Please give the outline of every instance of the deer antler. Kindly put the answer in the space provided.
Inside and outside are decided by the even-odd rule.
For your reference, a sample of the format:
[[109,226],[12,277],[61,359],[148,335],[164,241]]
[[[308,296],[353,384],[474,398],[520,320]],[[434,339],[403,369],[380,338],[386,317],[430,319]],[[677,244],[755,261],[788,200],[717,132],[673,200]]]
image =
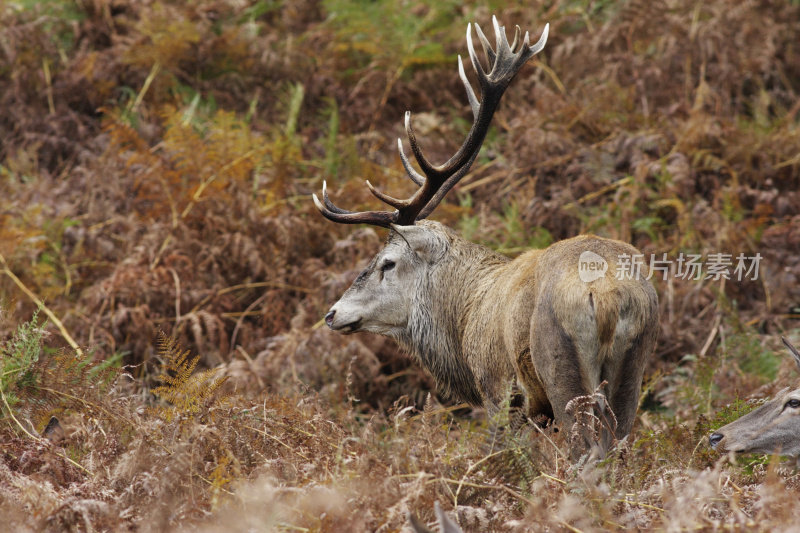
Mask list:
[[402,163],[409,177],[419,188],[409,199],[397,199],[378,190],[367,180],[367,186],[374,196],[395,209],[395,211],[379,211],[351,212],[335,206],[330,200],[323,181],[323,204],[316,195],[311,195],[317,207],[325,217],[335,222],[352,224],[359,223],[388,227],[392,224],[409,225],[428,216],[436,207],[447,193],[467,172],[478,154],[486,135],[494,113],[505,90],[525,62],[544,48],[549,30],[548,23],[537,43],[530,47],[528,31],[517,50],[521,30],[517,25],[513,43],[509,45],[504,27],[499,26],[497,19],[492,17],[496,38],[496,45],[494,50],[479,26],[475,27],[491,70],[486,74],[475,52],[472,41],[472,24],[467,27],[467,41],[470,58],[477,75],[482,99],[479,103],[465,74],[462,61],[459,55],[459,75],[465,86],[469,103],[473,112],[473,124],[464,142],[457,152],[445,163],[437,166],[430,163],[418,145],[411,123],[411,112],[405,112],[405,127],[410,146],[422,174],[413,168],[404,151],[401,139],[397,141]]

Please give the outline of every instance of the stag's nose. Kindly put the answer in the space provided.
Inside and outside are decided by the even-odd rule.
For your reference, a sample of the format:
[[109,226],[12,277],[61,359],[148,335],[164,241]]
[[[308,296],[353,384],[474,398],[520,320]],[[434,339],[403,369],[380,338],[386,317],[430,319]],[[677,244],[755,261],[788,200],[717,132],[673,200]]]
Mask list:
[[714,433],[709,436],[709,442],[712,448],[715,448],[724,437],[724,435],[720,433]]
[[335,310],[332,310],[327,313],[325,317],[325,321],[328,326],[328,327],[332,327],[333,320],[336,312]]

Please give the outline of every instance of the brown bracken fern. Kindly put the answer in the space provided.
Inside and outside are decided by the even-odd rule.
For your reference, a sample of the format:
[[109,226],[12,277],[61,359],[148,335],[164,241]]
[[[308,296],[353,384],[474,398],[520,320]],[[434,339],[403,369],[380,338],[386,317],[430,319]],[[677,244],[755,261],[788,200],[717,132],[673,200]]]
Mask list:
[[227,376],[215,377],[218,369],[209,369],[193,374],[199,360],[199,356],[191,357],[188,349],[184,350],[175,339],[159,331],[158,346],[158,353],[162,361],[162,374],[158,377],[162,384],[154,388],[152,392],[155,396],[169,404],[169,406],[162,405],[155,407],[156,413],[166,420],[171,421],[177,415],[182,415],[190,418],[201,413],[211,405],[217,397],[217,391],[227,379]]

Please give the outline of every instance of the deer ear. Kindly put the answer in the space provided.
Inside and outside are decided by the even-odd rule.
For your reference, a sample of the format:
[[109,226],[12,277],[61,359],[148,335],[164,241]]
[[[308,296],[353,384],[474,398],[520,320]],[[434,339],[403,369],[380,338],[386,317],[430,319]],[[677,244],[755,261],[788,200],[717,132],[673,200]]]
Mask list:
[[796,348],[784,337],[780,337],[786,347],[788,348],[793,356],[798,367],[798,371],[800,371],[800,354]]
[[411,225],[403,226],[391,224],[391,229],[399,235],[401,239],[405,241],[415,254],[428,263],[435,263],[439,261],[445,253],[448,247],[447,241],[437,232],[433,231],[429,228],[423,226]]

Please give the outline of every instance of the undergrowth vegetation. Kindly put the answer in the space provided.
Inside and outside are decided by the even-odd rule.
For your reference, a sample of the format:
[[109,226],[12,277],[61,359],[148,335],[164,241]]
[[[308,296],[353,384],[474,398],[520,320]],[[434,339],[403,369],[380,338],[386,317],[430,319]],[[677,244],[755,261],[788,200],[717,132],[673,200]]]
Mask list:
[[[221,530],[400,531],[410,510],[430,525],[436,501],[468,531],[687,529],[790,530],[799,520],[800,475],[775,458],[748,456],[731,460],[710,450],[706,436],[797,379],[778,337],[800,337],[800,41],[800,4],[788,0],[712,1],[499,3],[234,0],[171,1],[54,0],[0,4],[0,424],[0,514],[14,531]],[[586,231],[631,242],[649,257],[730,254],[731,276],[654,276],[661,303],[661,329],[634,433],[600,464],[569,464],[564,433],[532,426],[511,430],[506,409],[490,420],[483,411],[439,402],[430,379],[390,342],[370,335],[339,336],[324,328],[321,318],[379,247],[384,235],[372,228],[331,225],[319,215],[309,197],[327,181],[331,194],[353,209],[375,207],[363,179],[402,196],[411,190],[395,148],[405,109],[413,110],[416,133],[432,161],[444,161],[457,149],[468,126],[468,105],[455,67],[468,21],[488,27],[492,16],[537,34],[547,21],[551,26],[547,48],[513,81],[472,171],[433,215],[470,239],[511,255]],[[760,256],[758,277],[733,275],[737,255]]]

